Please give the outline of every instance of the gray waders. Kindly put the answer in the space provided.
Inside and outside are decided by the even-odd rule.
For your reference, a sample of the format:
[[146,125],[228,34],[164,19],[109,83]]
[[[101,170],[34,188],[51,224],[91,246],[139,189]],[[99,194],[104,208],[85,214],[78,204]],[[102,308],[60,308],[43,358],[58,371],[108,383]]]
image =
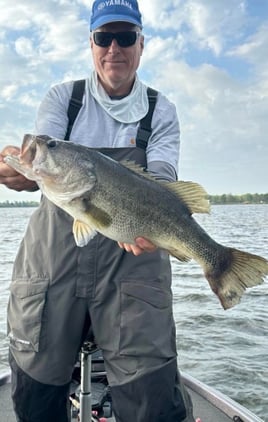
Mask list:
[[[8,333],[10,340],[12,379],[12,394],[18,422],[68,422],[68,387],[81,345],[90,326],[93,330],[96,342],[102,351],[112,396],[113,407],[117,422],[165,422],[193,421],[190,399],[181,384],[177,369],[175,328],[172,311],[171,272],[168,255],[161,250],[136,257],[119,248],[116,242],[97,234],[84,249],[76,247],[72,233],[72,218],[44,198],[32,216],[15,262],[8,311]],[[121,148],[100,150],[116,159],[131,159],[145,166],[145,151],[139,148]]]

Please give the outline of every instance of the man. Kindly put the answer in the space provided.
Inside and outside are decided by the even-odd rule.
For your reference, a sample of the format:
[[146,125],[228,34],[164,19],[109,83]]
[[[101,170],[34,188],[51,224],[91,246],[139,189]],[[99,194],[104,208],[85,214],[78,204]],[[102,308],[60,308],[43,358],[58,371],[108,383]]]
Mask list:
[[[44,198],[32,217],[15,261],[8,312],[8,332],[10,340],[10,363],[12,370],[12,395],[18,422],[68,422],[68,388],[80,346],[90,326],[93,330],[97,343],[102,350],[112,395],[113,407],[117,422],[193,422],[190,400],[181,383],[177,369],[175,329],[172,311],[171,274],[168,255],[144,239],[137,239],[135,245],[118,244],[98,234],[85,248],[76,248],[72,234],[72,220],[67,214]],[[159,92],[152,121],[152,133],[145,150],[135,144],[140,120],[148,113],[147,87],[139,81],[136,73],[144,47],[141,17],[136,1],[105,2],[97,0],[93,4],[90,27],[91,33],[90,42],[95,69],[87,80],[81,109],[74,123],[70,137],[71,141],[100,149],[113,158],[135,160],[162,180],[176,180],[176,174],[179,144],[179,128],[175,107]],[[41,104],[36,121],[36,133],[64,139],[68,124],[67,110],[74,83],[69,82],[52,87]],[[0,182],[12,189],[21,190],[35,190],[37,186],[9,168],[2,162],[0,166]],[[14,151],[16,147],[9,147],[2,152],[2,160],[6,154]]]

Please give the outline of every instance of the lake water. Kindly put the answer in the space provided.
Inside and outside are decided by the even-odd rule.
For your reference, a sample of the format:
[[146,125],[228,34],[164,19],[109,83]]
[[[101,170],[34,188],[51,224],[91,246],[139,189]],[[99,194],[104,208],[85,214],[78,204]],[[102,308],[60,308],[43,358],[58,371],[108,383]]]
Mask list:
[[[250,409],[266,422],[268,422],[268,285],[266,278],[265,283],[247,291],[239,305],[227,312],[222,309],[216,297],[210,289],[200,267],[193,262],[181,263],[172,258],[173,276],[174,310],[177,332],[178,357],[180,369],[221,391]],[[201,224],[215,240],[228,246],[236,247],[268,258],[268,205],[219,205],[212,207],[211,215],[201,215],[195,216]],[[8,342],[6,338],[6,309],[8,298],[8,293],[13,261],[32,209],[28,208],[0,208],[0,372],[8,369],[7,356]]]

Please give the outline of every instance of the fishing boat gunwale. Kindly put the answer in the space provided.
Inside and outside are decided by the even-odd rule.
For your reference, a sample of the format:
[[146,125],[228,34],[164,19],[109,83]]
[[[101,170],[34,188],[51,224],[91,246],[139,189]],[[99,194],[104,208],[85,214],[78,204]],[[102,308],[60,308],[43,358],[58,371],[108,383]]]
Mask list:
[[243,406],[218,390],[200,381],[186,373],[182,372],[181,374],[183,382],[189,390],[194,392],[219,410],[223,412],[223,414],[229,417],[231,421],[244,422],[265,422],[254,414],[248,409]]

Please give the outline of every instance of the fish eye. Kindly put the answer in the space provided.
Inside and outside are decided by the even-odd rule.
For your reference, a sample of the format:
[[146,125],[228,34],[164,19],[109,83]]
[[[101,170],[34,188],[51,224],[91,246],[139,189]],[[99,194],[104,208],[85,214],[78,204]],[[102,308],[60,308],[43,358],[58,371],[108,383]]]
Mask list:
[[55,148],[57,144],[58,143],[54,140],[51,140],[47,142],[48,149],[49,148]]

